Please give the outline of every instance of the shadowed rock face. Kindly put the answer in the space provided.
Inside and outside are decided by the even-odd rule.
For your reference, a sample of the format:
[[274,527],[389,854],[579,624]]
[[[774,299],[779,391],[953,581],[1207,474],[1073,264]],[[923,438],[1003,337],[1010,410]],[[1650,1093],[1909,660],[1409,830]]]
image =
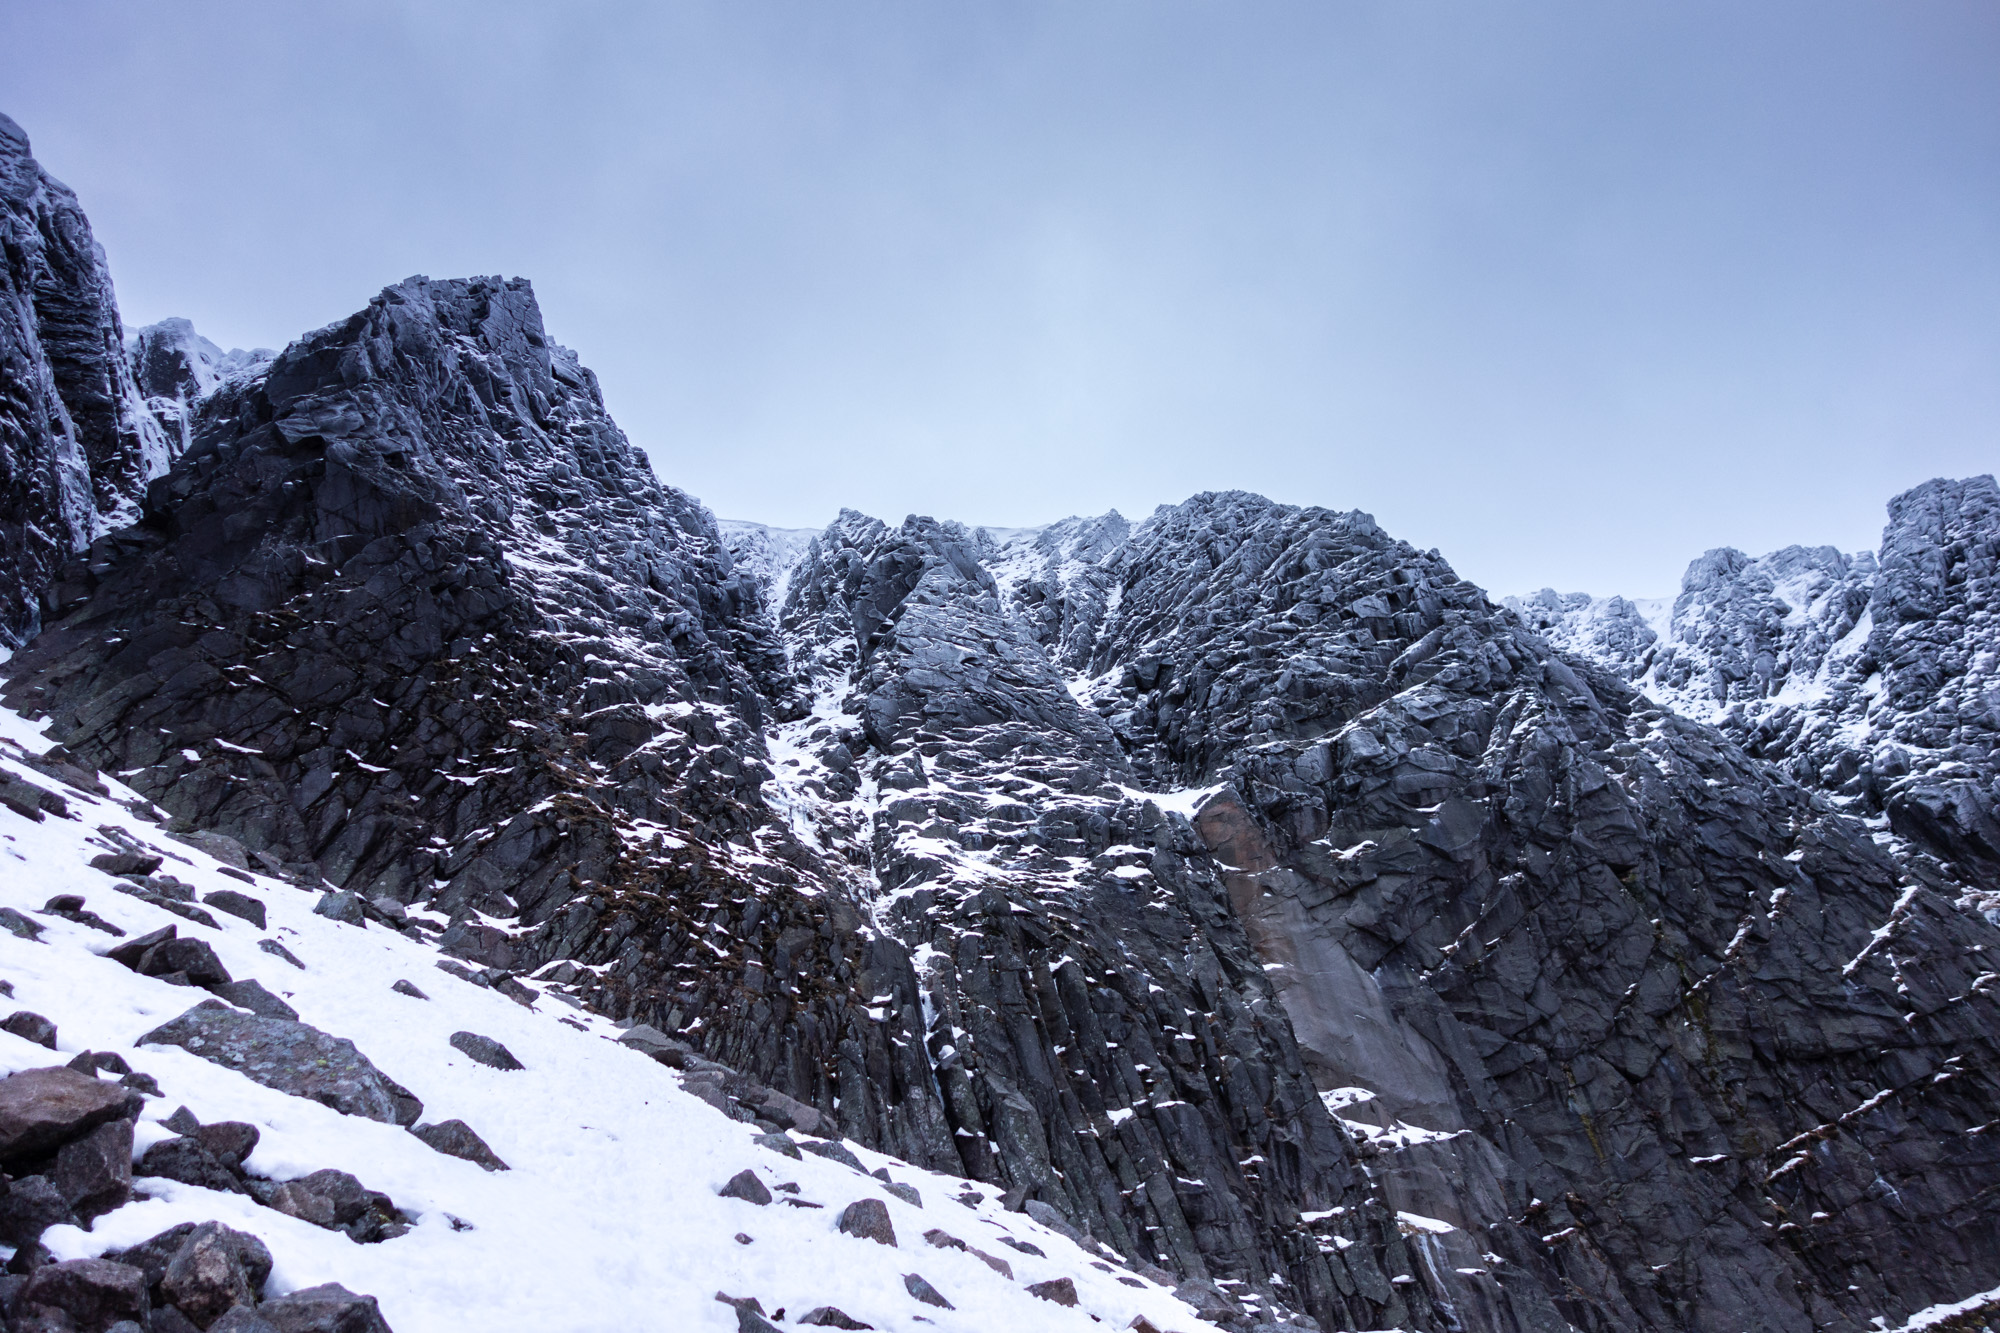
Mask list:
[[136,518],[137,498],[148,480],[166,467],[169,456],[168,437],[146,411],[124,355],[122,330],[104,257],[73,192],[47,174],[31,156],[28,138],[12,120],[0,113],[0,596],[0,643],[13,647],[35,632],[40,620],[40,595],[95,538]]

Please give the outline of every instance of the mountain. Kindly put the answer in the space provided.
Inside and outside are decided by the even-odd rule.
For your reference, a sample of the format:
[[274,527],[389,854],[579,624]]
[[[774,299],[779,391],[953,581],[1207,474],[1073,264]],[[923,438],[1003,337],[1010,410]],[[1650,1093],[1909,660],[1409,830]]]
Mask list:
[[[1360,514],[1207,493],[1133,523],[1117,513],[999,532],[916,515],[895,526],[849,509],[817,534],[724,523],[659,478],[606,414],[594,377],[550,337],[524,280],[410,278],[273,356],[221,364],[179,326],[134,342],[147,394],[185,404],[185,447],[162,476],[121,493],[137,521],[91,540],[88,559],[24,585],[46,609],[40,631],[9,660],[0,701],[35,723],[19,780],[60,772],[103,787],[106,857],[177,838],[230,860],[258,889],[445,968],[454,985],[612,1025],[675,1070],[657,1128],[667,1152],[686,1133],[775,1153],[780,1130],[956,1192],[987,1226],[1035,1225],[1063,1238],[1078,1314],[1018,1303],[1019,1282],[959,1316],[963,1326],[1170,1319],[1158,1327],[1487,1330],[1922,1328],[2000,1308],[1995,957],[2000,930],[1966,894],[1977,864],[1882,826],[1727,712],[1690,716],[1662,693],[1709,677],[1606,659],[1663,639],[1639,608],[1540,600],[1516,613]],[[1896,617],[1876,660],[1906,719],[1946,709],[1968,755],[1993,632],[1961,612],[1988,558],[1975,483],[1937,483],[1966,503],[1911,507],[1911,534],[1868,587]],[[737,1297],[834,1283],[848,1243],[828,1216],[790,1269],[701,1240],[686,1262]],[[538,1125],[589,1111],[593,1061],[560,1053],[574,1084],[520,1083]],[[411,1279],[368,1281],[400,1333],[454,1326]],[[179,981],[224,986],[189,952],[139,956],[149,1005]],[[1755,598],[1716,591],[1701,663],[1713,663]],[[688,1326],[763,1328],[777,1318],[706,1302],[670,1312]],[[100,868],[158,912],[186,906],[132,862]],[[1762,574],[1836,591],[1854,570],[1815,556]],[[536,1273],[533,1327],[602,1328],[589,1305],[552,1306]],[[883,1328],[939,1318],[867,1277]],[[323,1020],[394,1026],[377,1001],[345,1009],[315,980]],[[0,822],[55,812],[5,782]],[[74,1000],[58,1021],[140,1036]],[[68,1259],[112,1244],[50,1227]],[[2,934],[0,960],[43,947]],[[1926,792],[1965,777],[1937,760]]]
[[1792,547],[1755,559],[1729,548],[1707,552],[1688,567],[1679,597],[1650,616],[1630,601],[1544,593],[1508,604],[1565,650],[1596,661],[1679,713],[1717,725],[1747,750],[1871,825],[1912,873],[2000,919],[2000,678],[2000,490],[1991,476],[1929,482],[1892,499],[1879,551],[1846,554],[1829,547]]
[[0,608],[0,646],[14,647],[33,634],[40,622],[39,594],[55,582],[62,567],[97,539],[137,518],[137,495],[168,463],[173,450],[168,435],[147,410],[124,352],[124,336],[104,255],[73,192],[45,172],[32,156],[28,138],[15,122],[0,113]]

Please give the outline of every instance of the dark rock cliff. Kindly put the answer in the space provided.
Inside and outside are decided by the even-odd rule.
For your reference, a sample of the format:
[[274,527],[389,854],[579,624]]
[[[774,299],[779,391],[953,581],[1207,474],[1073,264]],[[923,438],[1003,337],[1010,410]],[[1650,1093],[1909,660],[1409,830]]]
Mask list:
[[12,120],[0,113],[0,644],[14,647],[34,632],[40,621],[40,596],[70,560],[103,533],[133,521],[138,494],[168,463],[168,438],[144,408],[124,354],[122,329],[105,260],[74,193],[46,173],[31,155],[28,138]]

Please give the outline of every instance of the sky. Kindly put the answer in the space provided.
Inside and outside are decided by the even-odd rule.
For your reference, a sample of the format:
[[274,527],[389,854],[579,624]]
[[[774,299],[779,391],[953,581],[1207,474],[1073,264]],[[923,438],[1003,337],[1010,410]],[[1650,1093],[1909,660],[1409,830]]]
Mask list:
[[1290,503],[1360,510],[1491,590],[1671,595],[1688,560],[1711,546],[1876,545],[1888,497],[1927,478],[1992,472],[2000,462],[2000,7],[1987,0],[1575,0],[850,2],[255,4],[0,0],[0,107],[27,130],[41,163],[78,192],[109,259],[128,328],[178,314],[223,346],[282,346],[412,273],[532,278],[551,333],[598,372],[610,410],[662,476],[726,517],[817,528],[847,506],[894,521],[911,512],[1014,527],[1115,507],[1134,519],[1201,490],[1248,489]]

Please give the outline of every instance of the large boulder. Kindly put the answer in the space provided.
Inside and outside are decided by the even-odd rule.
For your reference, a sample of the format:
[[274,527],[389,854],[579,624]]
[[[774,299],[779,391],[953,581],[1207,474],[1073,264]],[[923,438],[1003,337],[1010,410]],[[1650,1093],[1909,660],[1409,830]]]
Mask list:
[[281,1333],[391,1333],[374,1297],[356,1294],[334,1282],[294,1292],[261,1305],[256,1313]]
[[453,1119],[441,1123],[416,1125],[410,1132],[438,1152],[472,1162],[489,1171],[504,1171],[510,1168],[464,1120]]
[[133,1172],[134,1122],[126,1118],[108,1122],[59,1148],[51,1180],[80,1220],[86,1222],[129,1201]]
[[0,1162],[46,1153],[111,1121],[135,1117],[143,1099],[134,1091],[61,1067],[26,1070],[0,1080]]
[[141,1037],[138,1044],[175,1045],[277,1090],[313,1100],[347,1114],[404,1126],[415,1123],[422,1114],[422,1102],[379,1070],[349,1040],[334,1037],[304,1023],[245,1013],[211,998]]
[[148,1309],[145,1275],[137,1268],[104,1259],[82,1259],[47,1265],[34,1271],[19,1294],[17,1307],[23,1316],[38,1310],[61,1311],[77,1333],[103,1333],[122,1320],[145,1321]]

